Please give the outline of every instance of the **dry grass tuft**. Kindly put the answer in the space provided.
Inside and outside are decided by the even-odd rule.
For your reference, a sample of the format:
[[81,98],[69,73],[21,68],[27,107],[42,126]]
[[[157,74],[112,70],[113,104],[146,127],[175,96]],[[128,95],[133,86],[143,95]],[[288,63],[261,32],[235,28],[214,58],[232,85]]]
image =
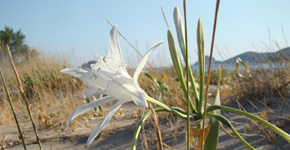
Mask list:
[[[67,117],[72,110],[83,103],[85,103],[80,100],[83,98],[80,93],[76,86],[71,77],[61,74],[60,71],[64,66],[68,66],[66,62],[61,60],[54,56],[43,55],[32,58],[29,60],[16,65],[25,93],[30,105],[35,121],[39,123],[39,126],[43,129],[49,128],[56,127],[64,128],[65,124],[64,124]],[[25,119],[27,118],[27,114],[23,111],[24,105],[19,94],[17,90],[17,82],[14,76],[12,69],[9,64],[0,64],[1,68],[5,70],[4,74],[8,81],[8,85],[13,94],[12,93],[12,98],[18,114],[20,118]],[[13,123],[13,119],[10,114],[11,114],[2,89],[1,90],[1,99],[0,108],[6,110],[0,112],[0,125]],[[78,80],[76,80],[79,87],[85,89],[86,87]]]
[[[16,65],[18,71],[27,97],[31,108],[34,119],[40,130],[51,129],[60,130],[65,128],[65,123],[68,116],[75,108],[86,103],[85,98],[81,95],[81,91],[85,91],[86,87],[80,80],[60,73],[60,70],[66,66],[69,66],[65,59],[54,56],[42,55],[41,56],[33,58],[25,62]],[[284,64],[286,67],[280,67],[279,63],[270,65],[266,68],[251,69],[249,73],[240,71],[244,78],[237,79],[235,71],[222,70],[222,96],[232,97],[241,101],[248,101],[256,105],[255,101],[257,100],[267,108],[271,108],[272,104],[277,101],[276,96],[280,96],[279,100],[285,106],[290,107],[288,97],[290,86],[290,66],[289,62],[279,62]],[[147,94],[169,106],[175,106],[186,109],[186,101],[174,70],[173,68],[164,68],[156,72],[149,69],[147,73],[151,75],[152,79],[148,78],[144,72],[139,77],[140,86],[145,90]],[[23,109],[24,105],[17,90],[17,83],[10,65],[4,64],[0,64],[8,83],[17,112],[22,121],[28,120],[28,117]],[[171,135],[172,139],[172,143],[166,143],[172,147],[176,141],[176,136],[180,134],[179,125],[180,120],[176,119],[169,113],[157,113],[159,119],[159,123],[167,119],[166,123],[169,129],[166,134],[161,130],[162,134],[165,138]],[[4,94],[0,94],[0,125],[9,124],[14,123],[13,118]],[[142,136],[144,149],[150,149],[150,145],[156,145],[155,129],[152,124],[152,118],[149,119],[150,125],[145,125]],[[278,112],[274,120],[272,116],[267,113],[261,117],[271,121],[279,127],[287,129],[290,123],[289,118],[283,114],[282,108],[278,108]],[[70,126],[74,131],[80,127],[89,127],[83,124],[84,120],[86,121],[97,115],[92,111],[73,120]],[[248,127],[251,131],[257,129],[265,134],[270,141],[275,141],[277,138],[275,134],[255,122],[251,122]],[[138,120],[144,115],[144,110],[138,110],[141,112],[136,112],[134,117]],[[216,72],[212,71],[211,85],[216,83]],[[119,115],[123,115],[120,109]],[[199,77],[195,75],[197,81]],[[0,88],[0,92],[4,91]],[[75,79],[76,83],[72,80]]]

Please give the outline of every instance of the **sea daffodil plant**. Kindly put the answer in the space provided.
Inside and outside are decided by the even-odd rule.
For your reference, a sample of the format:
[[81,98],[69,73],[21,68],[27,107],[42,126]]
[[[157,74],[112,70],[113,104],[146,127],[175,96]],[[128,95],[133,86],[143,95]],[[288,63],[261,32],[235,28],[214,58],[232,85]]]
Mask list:
[[[183,88],[185,95],[189,93],[189,89],[193,91],[195,100],[196,101],[195,106],[192,106],[191,98],[189,101],[189,106],[192,110],[186,114],[189,118],[190,116],[190,121],[196,123],[196,131],[200,129],[203,131],[199,134],[194,133],[189,135],[198,135],[198,149],[214,150],[218,148],[217,147],[219,135],[220,122],[230,128],[235,135],[250,149],[254,149],[250,144],[245,141],[235,129],[232,125],[229,120],[220,114],[220,110],[230,111],[254,120],[266,126],[281,136],[285,139],[290,143],[290,135],[276,126],[261,118],[255,115],[233,108],[221,105],[220,102],[219,88],[220,74],[220,67],[219,70],[218,84],[216,98],[214,104],[208,107],[207,101],[208,89],[210,74],[210,66],[209,64],[207,83],[205,84],[205,69],[204,36],[202,19],[201,18],[198,20],[197,31],[198,60],[199,66],[200,80],[199,84],[200,90],[198,95],[195,84],[197,84],[192,76],[191,69],[188,64],[185,72],[188,73],[190,80],[187,81],[191,83],[191,88],[186,88],[185,84],[188,84],[184,78],[183,72],[183,68],[180,63],[181,61],[177,51],[177,47],[174,40],[172,33],[169,28],[167,33],[168,39],[168,44],[171,55],[172,60],[180,82]],[[174,10],[174,18],[178,41],[179,43],[180,49],[183,55],[185,63],[189,63],[185,56],[187,50],[186,47],[186,40],[185,33],[180,13],[177,6]],[[219,0],[217,0],[217,3],[213,36],[212,42],[211,55],[212,56],[213,43],[218,9],[219,4]],[[206,126],[210,127],[210,131],[206,131],[205,122],[206,116],[209,116],[210,118],[209,124]],[[194,141],[187,141],[193,146]],[[206,85],[206,90],[205,92],[203,86]],[[191,136],[188,139],[193,139]],[[194,128],[191,128],[192,132]]]
[[[187,112],[179,108],[173,107],[169,107],[168,106],[169,110],[164,107],[160,108],[155,108],[155,112],[165,111],[169,111],[175,114],[181,118],[186,120],[189,117],[191,123],[196,124],[194,129],[190,124],[188,129],[186,138],[188,142],[188,145],[190,145],[194,148],[200,149],[213,150],[217,149],[217,146],[219,138],[219,133],[220,125],[223,124],[229,128],[236,136],[243,143],[250,149],[255,149],[243,139],[233,126],[228,119],[221,115],[220,110],[230,111],[249,118],[259,122],[275,132],[281,136],[289,142],[290,142],[290,135],[284,131],[274,125],[263,119],[255,115],[233,108],[220,105],[220,95],[219,91],[221,71],[220,66],[219,69],[217,91],[215,100],[214,105],[208,106],[207,101],[207,97],[208,89],[209,82],[205,83],[205,55],[204,51],[205,47],[203,27],[202,19],[200,18],[198,21],[197,34],[198,56],[200,78],[199,83],[200,91],[198,92],[196,86],[196,82],[191,71],[190,65],[187,65],[188,67],[184,69],[182,62],[179,56],[173,35],[169,28],[167,33],[168,41],[168,45],[174,67],[178,78],[185,95],[193,91],[193,97],[189,97],[188,101],[189,106],[188,106],[191,110]],[[189,61],[186,56],[187,51],[185,31],[183,25],[178,6],[174,10],[174,21],[176,29],[179,46],[183,57],[186,65]],[[141,119],[135,131],[131,146],[131,149],[136,149],[136,142],[142,126],[152,113],[150,110]],[[195,147],[194,142],[194,136],[198,136],[198,147]],[[209,124],[205,126],[206,118],[210,119]],[[216,20],[217,16],[217,10],[216,12],[214,30],[215,31]],[[185,79],[185,73],[188,73],[188,80]],[[195,106],[191,99],[195,99]],[[217,2],[217,9],[218,11],[219,0]],[[185,84],[191,83],[190,87]],[[203,87],[207,88],[205,92]],[[207,80],[210,81],[209,77]],[[210,68],[207,70],[210,71]],[[179,112],[180,114],[175,113]]]

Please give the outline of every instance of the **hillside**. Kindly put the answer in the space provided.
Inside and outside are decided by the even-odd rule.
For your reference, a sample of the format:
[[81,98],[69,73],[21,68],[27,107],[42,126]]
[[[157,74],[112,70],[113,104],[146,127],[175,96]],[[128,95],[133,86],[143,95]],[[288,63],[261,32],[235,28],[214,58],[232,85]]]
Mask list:
[[[263,53],[253,52],[246,52],[233,57],[224,61],[219,61],[213,58],[213,64],[217,65],[222,64],[231,64],[235,63],[236,59],[239,58],[240,58],[245,62],[249,64],[263,63],[268,62],[273,62],[278,61],[282,59],[288,59],[290,56],[290,47],[288,47],[283,49],[282,49],[275,52],[267,52]],[[209,56],[205,56],[206,64],[210,63],[209,62]],[[193,66],[199,65],[198,64],[198,62],[196,62]]]

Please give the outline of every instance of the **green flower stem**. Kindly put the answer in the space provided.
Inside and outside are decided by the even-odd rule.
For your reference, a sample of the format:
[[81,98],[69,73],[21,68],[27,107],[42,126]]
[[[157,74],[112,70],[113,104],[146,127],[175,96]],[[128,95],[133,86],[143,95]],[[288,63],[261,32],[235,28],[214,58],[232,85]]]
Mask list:
[[219,109],[228,111],[233,112],[238,114],[243,115],[247,117],[257,121],[266,126],[281,136],[285,139],[290,143],[290,135],[281,129],[265,120],[264,120],[261,118],[257,116],[240,110],[233,108],[225,106],[215,105],[211,105],[213,106],[208,107],[207,112],[209,112]]
[[[186,8],[186,0],[183,0],[184,15],[185,23],[185,49],[186,53],[185,55],[186,71],[186,87],[187,91],[186,95],[187,103],[187,114],[188,112],[187,117],[187,138],[189,139],[190,135],[190,112],[189,114],[190,110],[190,102],[188,101],[192,101],[189,98],[189,69],[190,68],[188,56],[188,49],[187,32],[187,25]],[[190,141],[188,140],[187,143],[187,150],[191,149],[190,148]]]
[[[190,99],[188,99],[190,107],[194,114],[196,114],[196,110],[194,106],[190,97],[187,97]],[[182,87],[185,95],[187,94],[188,90],[186,87],[186,85],[184,80],[182,77],[183,81],[184,82],[181,82]]]
[[171,111],[170,107],[169,107],[161,102],[157,100],[156,100],[153,98],[149,96],[146,96],[146,100],[159,106],[163,108],[168,111]]
[[181,108],[175,107],[169,107],[161,102],[158,102],[160,101],[154,99],[154,98],[148,96],[146,97],[147,101],[148,101],[157,105],[163,109],[163,111],[166,111],[171,112],[176,115],[182,118],[182,119],[186,119],[187,117],[187,113],[183,110]]
[[192,86],[195,99],[197,109],[200,104],[199,103],[199,97],[196,86],[195,78],[193,76],[192,70],[190,66],[189,69],[189,73],[190,81]]
[[209,116],[213,117],[221,122],[230,128],[234,134],[238,137],[241,142],[249,148],[249,149],[253,150],[256,149],[252,147],[249,143],[244,140],[236,130],[229,121],[229,120],[224,117],[219,115],[215,115],[210,113],[207,113],[207,116]]

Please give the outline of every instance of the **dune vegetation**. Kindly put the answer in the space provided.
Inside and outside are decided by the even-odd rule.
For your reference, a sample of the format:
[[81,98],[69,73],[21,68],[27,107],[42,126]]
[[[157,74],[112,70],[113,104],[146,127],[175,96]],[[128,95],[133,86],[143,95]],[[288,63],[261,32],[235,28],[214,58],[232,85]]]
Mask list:
[[[187,50],[184,40],[184,35],[182,20],[178,20],[179,10],[175,7],[177,40],[180,46],[181,56],[179,57],[172,33],[168,30],[168,45],[173,62],[171,66],[155,69],[149,67],[141,71],[137,69],[140,73],[138,83],[144,91],[146,98],[144,105],[149,104],[148,108],[140,108],[127,111],[121,109],[112,116],[113,120],[122,114],[132,116],[133,124],[136,129],[132,141],[131,150],[141,145],[143,149],[162,149],[162,147],[175,147],[162,141],[162,134],[167,135],[165,129],[158,127],[170,123],[172,130],[188,134],[187,130],[199,132],[195,135],[186,135],[192,142],[184,142],[194,148],[216,149],[219,145],[216,141],[216,147],[208,147],[209,140],[208,135],[214,135],[213,140],[218,140],[219,133],[224,131],[235,136],[249,148],[253,149],[251,141],[247,141],[242,138],[245,133],[239,134],[231,123],[231,117],[226,118],[227,111],[237,113],[236,116],[243,118],[244,131],[257,133],[274,145],[279,139],[286,146],[290,140],[289,132],[290,114],[289,96],[290,88],[290,61],[288,57],[281,56],[276,61],[269,63],[265,66],[260,64],[248,64],[238,57],[232,64],[234,70],[221,66],[219,70],[212,70],[209,74],[205,71],[203,38],[202,19],[198,23],[198,38],[199,72],[194,72],[186,60]],[[66,122],[71,113],[79,107],[93,103],[96,98],[81,94],[89,87],[83,78],[69,76],[62,73],[63,69],[72,67],[66,57],[58,54],[54,55],[30,48],[23,43],[17,45],[17,40],[25,37],[20,30],[11,36],[11,40],[2,38],[5,32],[14,31],[7,27],[1,32],[1,57],[0,65],[15,112],[26,143],[33,144],[36,140],[33,134],[25,104],[26,98],[31,116],[39,134],[40,142],[45,143],[50,139],[68,135],[73,136],[73,132],[78,133],[80,128],[91,128],[90,121],[106,118],[109,108],[114,107],[114,101],[97,107],[86,113],[79,113],[80,117],[73,116],[68,127]],[[7,93],[4,86],[4,82],[0,82],[0,127],[7,128],[14,128],[15,121]],[[21,144],[21,137],[9,136],[8,132],[2,131],[0,137],[0,143],[1,149],[8,149]],[[17,79],[9,58],[8,47],[11,47],[13,60],[19,76]],[[102,68],[87,68],[82,71],[99,73]],[[19,87],[18,79],[22,82],[23,96]],[[129,75],[135,79],[134,71],[129,70]],[[171,125],[182,121],[182,131],[178,125]],[[104,64],[110,56],[100,59]],[[103,97],[111,96],[107,90]],[[102,135],[95,134],[96,138],[102,139]],[[192,140],[194,136],[198,138],[198,142]],[[192,122],[189,128],[186,121]],[[276,50],[281,50],[278,44]],[[174,138],[177,134],[169,135]],[[75,75],[69,71],[68,75]],[[113,81],[113,76],[108,82]],[[272,51],[271,48],[264,51]],[[242,115],[249,119],[244,119]],[[182,140],[187,141],[187,137]],[[176,118],[184,119],[181,121]],[[94,137],[89,143],[93,141]]]

